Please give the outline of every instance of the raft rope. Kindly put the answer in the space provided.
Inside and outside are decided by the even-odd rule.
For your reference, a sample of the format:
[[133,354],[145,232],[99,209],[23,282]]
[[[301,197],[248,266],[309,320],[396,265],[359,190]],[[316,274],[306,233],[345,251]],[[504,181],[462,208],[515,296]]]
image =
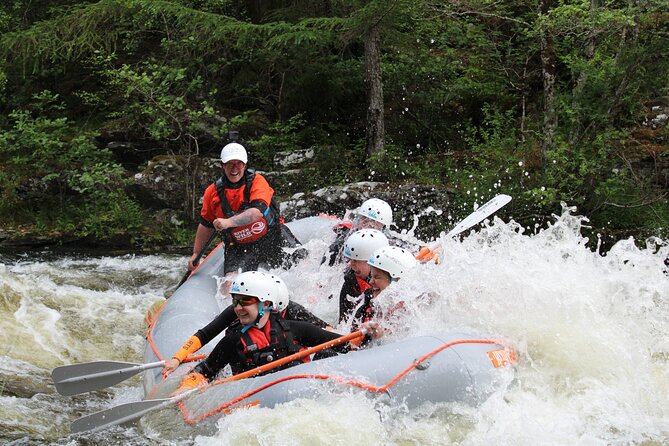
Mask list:
[[[192,425],[209,417],[224,411],[227,413],[235,409],[257,405],[258,401],[254,401],[235,407],[232,406],[243,401],[260,392],[277,384],[291,380],[298,379],[312,379],[329,380],[338,384],[348,385],[360,388],[372,393],[383,393],[423,362],[444,350],[453,346],[461,344],[499,344],[499,341],[488,339],[468,340],[458,340],[447,343],[435,349],[416,360],[412,364],[389,381],[385,385],[379,386],[344,377],[321,374],[302,374],[286,376],[265,384],[259,387],[237,397],[202,415],[191,417],[183,401],[178,401],[178,406],[181,410],[183,419],[187,424]],[[220,379],[210,384],[211,387],[225,383],[225,379]]]

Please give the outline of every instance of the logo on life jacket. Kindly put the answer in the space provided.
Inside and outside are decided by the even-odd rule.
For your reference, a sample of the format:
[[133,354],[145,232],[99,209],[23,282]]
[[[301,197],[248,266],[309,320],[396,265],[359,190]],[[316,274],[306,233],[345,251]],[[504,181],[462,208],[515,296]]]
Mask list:
[[235,228],[230,232],[236,242],[242,244],[255,242],[267,233],[267,226],[266,221],[263,217],[261,219],[253,223]]

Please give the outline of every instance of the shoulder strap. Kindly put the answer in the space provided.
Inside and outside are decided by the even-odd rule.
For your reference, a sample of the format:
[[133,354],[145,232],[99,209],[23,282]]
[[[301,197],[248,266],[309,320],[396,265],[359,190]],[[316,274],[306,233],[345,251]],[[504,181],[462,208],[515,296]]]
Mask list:
[[255,169],[251,168],[247,168],[245,172],[245,180],[244,201],[241,209],[243,209],[249,205],[250,201],[250,197],[252,185],[256,175]]
[[271,315],[273,326],[277,328],[280,327],[280,332],[276,333],[276,338],[278,342],[289,354],[295,352],[299,350],[299,348],[296,344],[290,328],[290,323],[287,321],[278,313],[273,312]]
[[215,185],[219,198],[221,205],[222,210],[225,217],[228,218],[233,217],[234,213],[227,198],[225,194],[225,184],[222,177],[216,180]]

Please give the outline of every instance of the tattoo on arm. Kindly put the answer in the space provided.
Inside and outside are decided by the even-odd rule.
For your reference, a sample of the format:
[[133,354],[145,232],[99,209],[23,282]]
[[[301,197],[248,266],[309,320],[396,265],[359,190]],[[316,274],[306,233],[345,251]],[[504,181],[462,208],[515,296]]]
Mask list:
[[244,211],[239,214],[232,216],[229,220],[233,225],[233,227],[243,226],[252,223],[257,220],[261,217],[260,211],[254,208],[251,208]]

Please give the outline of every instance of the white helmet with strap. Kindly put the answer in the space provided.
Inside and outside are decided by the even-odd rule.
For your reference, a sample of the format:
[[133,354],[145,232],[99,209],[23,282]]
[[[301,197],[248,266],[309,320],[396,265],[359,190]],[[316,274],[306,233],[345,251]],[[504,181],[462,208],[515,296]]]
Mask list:
[[405,249],[394,246],[387,246],[377,250],[369,257],[368,264],[371,266],[387,272],[395,280],[404,277],[416,267],[417,262],[413,255]]
[[388,246],[389,242],[386,236],[381,231],[373,229],[363,229],[354,232],[348,237],[344,245],[343,256],[352,260],[362,260],[367,261],[374,252],[381,247]]
[[237,143],[229,143],[222,148],[221,155],[221,159],[224,164],[232,160],[237,160],[241,161],[245,164],[247,164],[247,152],[245,148],[241,144]]
[[283,280],[277,276],[263,272],[257,271],[248,271],[238,274],[234,279],[231,288],[231,293],[236,294],[240,294],[258,298],[260,302],[271,302],[274,310],[283,311],[288,305],[289,301],[288,290]]
[[391,207],[386,201],[376,198],[371,198],[362,203],[357,212],[357,214],[381,223],[387,227],[393,222],[393,213]]

